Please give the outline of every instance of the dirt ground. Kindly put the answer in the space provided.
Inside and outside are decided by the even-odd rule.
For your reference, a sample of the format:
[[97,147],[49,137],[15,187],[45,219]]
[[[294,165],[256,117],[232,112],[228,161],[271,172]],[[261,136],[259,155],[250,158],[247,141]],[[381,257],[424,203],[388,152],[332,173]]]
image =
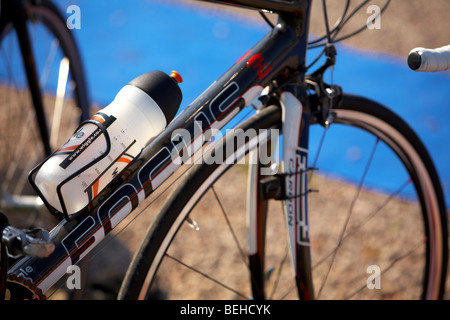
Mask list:
[[[381,29],[368,30],[344,42],[363,49],[381,51],[405,58],[411,49],[418,46],[431,47],[438,47],[449,43],[450,35],[450,20],[448,16],[450,9],[450,0],[393,0],[387,9],[381,16]],[[90,264],[89,283],[94,289],[88,299],[105,299],[112,298],[118,287],[134,252],[138,246],[140,237],[152,222],[155,214],[144,214],[138,216],[132,215],[100,246],[106,250],[94,250],[96,254],[89,258]],[[199,1],[183,0],[171,0],[174,5],[194,6],[213,15],[228,15],[257,24],[266,23],[252,10],[243,10],[228,6],[221,6],[213,5]],[[168,266],[169,279],[173,279],[171,283],[162,283],[161,290],[165,291],[172,287],[175,282],[186,282],[188,286],[196,288],[199,284],[178,271],[171,270]],[[324,28],[320,1],[315,1],[312,13],[311,33],[316,34],[323,34]],[[343,1],[327,0],[330,21],[335,21],[343,9]],[[345,29],[351,31],[366,23],[368,15],[363,8],[361,14],[356,15]],[[228,181],[233,187],[228,189],[235,194],[243,193],[243,181],[239,182],[243,175],[236,173]],[[351,188],[339,183],[334,184],[318,181],[324,187],[335,188],[335,193],[347,189],[349,194],[353,193]],[[68,297],[65,292],[59,291],[51,298],[56,299],[64,299]],[[367,257],[378,255],[376,251],[367,249],[362,253]],[[164,195],[154,201],[153,205],[160,206],[167,195]],[[320,246],[327,241],[327,235],[323,235],[315,244]],[[204,218],[200,220],[203,225],[208,223],[215,224],[215,220]],[[385,1],[377,0],[372,2],[382,7]],[[158,195],[150,197],[146,202],[151,203]],[[232,260],[228,270],[235,265]],[[130,221],[130,226],[121,231]],[[208,205],[204,210],[208,214]],[[191,298],[197,298],[194,292]],[[215,297],[215,293],[211,292],[211,297]],[[395,296],[388,296],[384,298],[395,298]],[[231,299],[236,296],[225,296]],[[231,193],[230,200],[235,197]],[[402,204],[406,208],[410,204]],[[201,248],[199,243],[195,249]],[[320,225],[323,219],[316,223]],[[283,224],[279,221],[273,224]],[[158,210],[152,209],[153,213]]]

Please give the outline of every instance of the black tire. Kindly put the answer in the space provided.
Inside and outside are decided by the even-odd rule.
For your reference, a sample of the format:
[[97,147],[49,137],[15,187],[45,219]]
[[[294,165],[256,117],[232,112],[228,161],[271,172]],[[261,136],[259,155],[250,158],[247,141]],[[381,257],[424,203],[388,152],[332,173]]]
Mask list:
[[[366,193],[375,203],[376,211],[364,216],[362,220],[342,231],[324,230],[339,224],[334,219],[345,219],[345,211],[339,211],[339,204],[320,198],[315,202],[316,193],[311,193],[308,200],[310,204],[318,203],[316,210],[309,209],[311,249],[314,284],[317,298],[335,299],[350,298],[418,298],[437,299],[443,297],[447,267],[447,226],[445,205],[439,180],[430,157],[419,139],[404,121],[383,106],[364,98],[344,94],[340,105],[334,110],[335,116],[330,130],[343,124],[350,125],[350,129],[360,128],[368,132],[393,150],[413,183],[419,204],[397,198],[400,192],[385,195],[357,188],[350,184],[322,178],[315,173],[310,179],[310,189],[320,186],[318,197],[324,189],[325,194],[329,186],[337,182],[337,188],[331,189],[331,197],[342,202],[336,193],[348,189],[354,194],[348,218],[357,219],[355,201],[365,201]],[[255,254],[262,257],[262,265],[250,257],[241,269],[246,275],[242,277],[248,284],[242,295],[236,290],[229,290],[232,294],[215,296],[208,286],[202,287],[199,281],[195,281],[168,268],[169,263],[180,265],[183,270],[196,270],[196,274],[204,275],[203,269],[197,269],[189,259],[197,260],[202,266],[207,259],[203,252],[209,250],[214,252],[218,260],[211,262],[214,272],[224,264],[228,269],[219,275],[220,281],[208,275],[205,281],[209,283],[220,283],[223,288],[230,289],[231,278],[238,272],[233,268],[238,262],[234,261],[231,265],[222,259],[232,249],[223,249],[220,245],[231,240],[214,241],[220,233],[215,231],[200,245],[193,240],[178,239],[181,227],[210,187],[233,165],[203,164],[194,166],[166,201],[164,206],[148,231],[130,266],[119,294],[119,299],[146,299],[159,292],[158,298],[197,298],[197,292],[204,290],[206,299],[263,298],[288,298],[292,293],[283,286],[284,292],[280,297],[271,293],[272,289],[266,289],[261,293],[259,287],[267,284],[274,288],[282,285],[281,277],[291,265],[285,262],[288,250],[276,250],[279,256],[273,271],[264,266],[272,243],[287,237],[270,236],[270,231],[278,224],[263,217],[257,226],[262,229],[259,233],[260,249],[266,251]],[[361,260],[361,256],[354,256],[354,250],[349,245],[358,246],[363,255],[376,256],[381,266],[383,288],[369,288],[370,271],[357,269],[355,274],[347,275],[352,265]],[[267,108],[253,120],[247,121],[243,127],[253,129],[276,127],[280,122],[280,111],[275,107]],[[412,220],[419,231],[423,232],[421,237],[408,223],[415,211],[408,212],[407,216],[396,217],[404,209],[397,209],[399,205],[412,206],[418,211],[419,219]],[[336,259],[322,270],[322,261],[329,260],[330,253],[338,252],[345,257],[356,258],[350,262],[344,261],[343,267],[334,265]],[[169,296],[160,293],[184,284],[179,296]],[[373,240],[365,228],[369,224],[377,245],[379,240],[380,246],[372,248]],[[335,280],[330,277],[331,266],[341,269]],[[330,239],[335,242],[323,252],[321,247]],[[293,287],[292,271],[284,284]],[[178,241],[173,254],[168,254],[168,248],[174,246],[176,236]],[[157,271],[169,272],[162,278],[155,275]],[[213,219],[213,228],[218,227],[222,223]],[[373,261],[369,260],[363,262],[364,269]],[[296,298],[297,289],[294,285],[292,296]],[[403,276],[396,275],[395,269],[399,269]],[[169,260],[167,264],[161,265],[162,259]],[[268,219],[277,214],[269,212]],[[202,219],[208,219],[212,210]],[[351,289],[352,282],[356,282],[356,287]],[[385,227],[386,218],[391,225]],[[330,287],[327,293],[322,287]],[[211,202],[205,206],[212,209]],[[391,290],[390,285],[399,286]],[[384,215],[390,209],[390,215]],[[414,246],[419,241],[418,249]],[[384,259],[390,260],[385,265]]]
[[[28,172],[48,155],[48,149],[44,146],[50,144],[51,150],[55,150],[69,138],[80,122],[90,118],[89,102],[85,76],[80,54],[76,43],[71,31],[67,28],[65,20],[54,4],[47,0],[27,3],[27,26],[33,51],[33,57],[36,62],[47,125],[51,132],[48,140],[44,142],[38,127],[27,81],[22,63],[17,37],[13,24],[2,6],[2,14],[0,22],[0,51],[2,63],[0,71],[2,96],[0,103],[2,115],[1,120],[0,139],[1,147],[8,156],[4,157],[0,163],[1,199],[1,208],[7,213],[17,213],[26,212],[33,220],[33,215],[29,215],[30,211],[35,213],[43,207],[41,203],[36,203],[37,196],[27,182]],[[67,58],[69,69],[65,95],[62,100],[60,117],[55,116],[56,93],[57,81],[62,64],[63,56]],[[25,226],[31,224],[30,219],[23,219],[20,225]],[[59,119],[54,121],[59,126],[53,126],[52,119]]]

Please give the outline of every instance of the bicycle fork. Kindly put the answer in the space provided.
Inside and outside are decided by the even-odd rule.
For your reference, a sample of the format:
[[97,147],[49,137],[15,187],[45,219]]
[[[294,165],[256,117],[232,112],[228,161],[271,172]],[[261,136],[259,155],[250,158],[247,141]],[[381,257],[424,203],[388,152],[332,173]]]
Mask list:
[[288,229],[289,243],[291,250],[291,255],[300,299],[314,299],[311,271],[310,244],[309,234],[308,205],[307,199],[308,191],[308,157],[309,125],[309,116],[303,112],[303,106],[299,100],[290,92],[286,92],[281,95],[281,103],[283,115],[283,131],[285,139],[283,139],[283,164],[282,168],[284,179],[285,196],[284,205]]
[[[259,164],[250,167],[249,178],[248,203],[249,253],[252,276],[253,292],[260,292],[260,296],[254,298],[266,299],[265,293],[258,288],[263,288],[264,276],[264,257],[257,255],[263,252],[264,241],[258,232],[265,228],[266,216],[265,200],[270,198],[283,201],[286,223],[288,230],[288,239],[290,251],[299,297],[303,299],[314,299],[314,293],[312,281],[307,198],[308,192],[308,166],[309,114],[303,112],[303,105],[295,95],[288,90],[280,94],[280,102],[282,109],[282,127],[283,131],[282,154],[282,163],[281,172],[271,176],[261,177]],[[251,151],[250,157],[258,157],[258,150]],[[260,163],[256,161],[250,163]]]

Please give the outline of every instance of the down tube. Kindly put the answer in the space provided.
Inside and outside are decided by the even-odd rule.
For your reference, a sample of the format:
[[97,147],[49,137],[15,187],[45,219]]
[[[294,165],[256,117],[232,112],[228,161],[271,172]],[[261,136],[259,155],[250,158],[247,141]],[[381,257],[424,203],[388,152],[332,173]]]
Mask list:
[[[259,91],[253,89],[265,87],[285,66],[287,60],[292,61],[286,57],[298,40],[295,31],[287,27],[276,27],[246,54],[221,77],[169,124],[165,131],[157,137],[144,149],[139,157],[131,162],[123,172],[92,201],[84,211],[71,221],[63,221],[51,231],[51,238],[57,248],[48,258],[42,259],[28,257],[22,258],[13,265],[8,273],[10,281],[18,282],[31,291],[45,292],[52,286],[93,249],[96,245],[161,184],[181,166],[181,161],[175,162],[175,158],[181,159],[191,146],[200,147],[203,142],[201,136],[203,132],[210,128],[220,129],[243,108],[248,105]],[[190,141],[178,136],[171,136],[175,129],[186,129],[191,135]]]

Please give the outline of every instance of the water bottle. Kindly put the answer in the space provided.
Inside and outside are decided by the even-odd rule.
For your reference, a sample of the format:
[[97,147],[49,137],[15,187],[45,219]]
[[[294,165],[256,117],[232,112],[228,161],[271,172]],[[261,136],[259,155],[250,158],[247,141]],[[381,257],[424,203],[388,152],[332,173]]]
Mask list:
[[81,125],[67,142],[30,173],[32,184],[51,207],[63,213],[69,218],[83,209],[140,153],[149,140],[159,134],[174,117],[181,103],[182,95],[178,84],[182,82],[182,78],[177,72],[173,71],[170,76],[160,71],[152,71],[136,78],[121,89],[111,104],[97,112],[91,119]]

